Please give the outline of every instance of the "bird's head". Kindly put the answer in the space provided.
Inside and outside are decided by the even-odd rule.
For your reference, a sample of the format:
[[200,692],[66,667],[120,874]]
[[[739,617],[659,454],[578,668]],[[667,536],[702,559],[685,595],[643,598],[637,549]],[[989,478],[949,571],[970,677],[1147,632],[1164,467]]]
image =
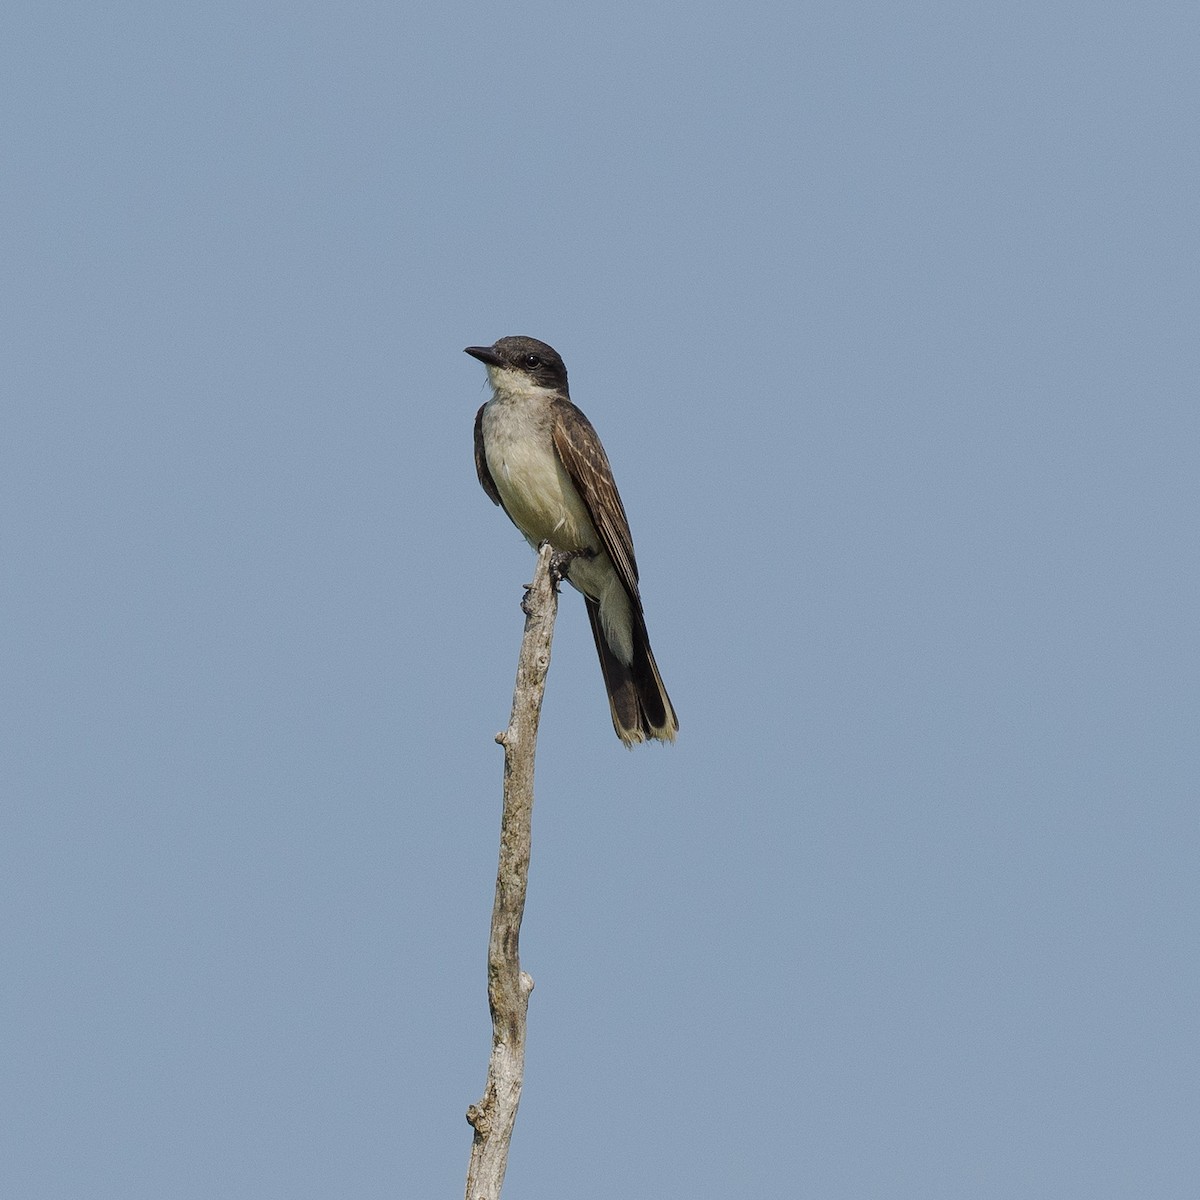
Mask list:
[[467,347],[465,352],[485,364],[491,382],[495,391],[523,392],[542,390],[568,395],[567,371],[560,355],[550,346],[536,339],[524,336],[506,336],[487,347],[477,346]]

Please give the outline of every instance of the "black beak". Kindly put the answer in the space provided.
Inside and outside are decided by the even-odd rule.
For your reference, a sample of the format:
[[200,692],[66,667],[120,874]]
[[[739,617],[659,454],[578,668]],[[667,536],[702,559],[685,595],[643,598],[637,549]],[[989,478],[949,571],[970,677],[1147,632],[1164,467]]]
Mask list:
[[464,352],[487,365],[498,367],[503,366],[503,360],[493,347],[472,346],[465,348]]

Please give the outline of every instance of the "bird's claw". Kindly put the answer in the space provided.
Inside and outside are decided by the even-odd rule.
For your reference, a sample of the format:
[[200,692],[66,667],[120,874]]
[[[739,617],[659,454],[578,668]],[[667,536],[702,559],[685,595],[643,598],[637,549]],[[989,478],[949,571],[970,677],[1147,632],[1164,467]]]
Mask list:
[[568,574],[571,563],[577,558],[590,559],[595,557],[596,551],[590,548],[584,548],[577,550],[556,550],[552,553],[549,565],[551,579],[556,589],[563,580],[569,580]]

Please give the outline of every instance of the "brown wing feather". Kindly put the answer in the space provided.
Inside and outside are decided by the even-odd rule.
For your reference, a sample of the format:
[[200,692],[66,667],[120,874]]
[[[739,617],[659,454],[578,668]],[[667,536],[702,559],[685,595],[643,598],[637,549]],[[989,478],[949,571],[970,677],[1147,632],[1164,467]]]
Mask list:
[[603,544],[636,608],[640,610],[637,566],[629,525],[606,454],[596,432],[584,414],[568,400],[555,397],[552,429],[554,446],[565,469],[575,485],[591,517]]
[[485,404],[478,410],[474,426],[474,456],[478,479],[483,489],[497,506],[501,506],[502,502],[498,491],[487,464],[482,433],[482,419]]

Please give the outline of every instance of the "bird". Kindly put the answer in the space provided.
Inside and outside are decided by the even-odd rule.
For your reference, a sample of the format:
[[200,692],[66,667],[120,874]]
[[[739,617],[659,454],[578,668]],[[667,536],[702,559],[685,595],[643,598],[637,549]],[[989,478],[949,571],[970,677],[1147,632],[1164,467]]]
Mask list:
[[545,540],[567,557],[565,579],[583,594],[617,735],[627,747],[651,740],[674,742],[679,724],[650,646],[639,589],[639,576],[629,524],[605,450],[591,422],[571,400],[564,360],[550,345],[528,336],[505,336],[489,346],[468,346],[464,352],[485,364],[493,395],[477,412],[474,427],[474,459],[480,485],[536,550]]

